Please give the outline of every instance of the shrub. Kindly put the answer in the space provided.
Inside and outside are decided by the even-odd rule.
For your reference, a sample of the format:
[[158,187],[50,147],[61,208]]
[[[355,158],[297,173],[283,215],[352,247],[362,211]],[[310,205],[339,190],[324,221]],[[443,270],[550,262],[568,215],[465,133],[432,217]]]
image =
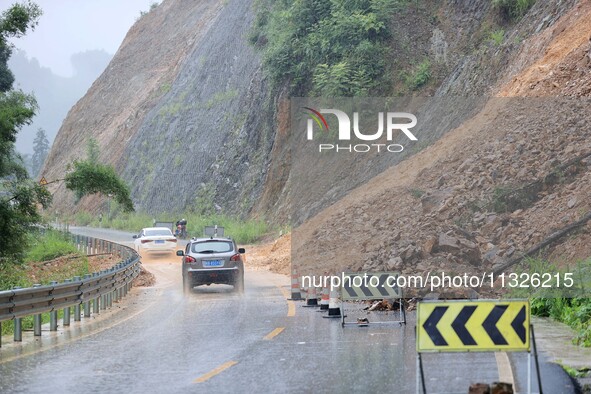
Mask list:
[[503,29],[499,29],[490,33],[489,40],[497,47],[498,47],[503,43],[504,39],[505,32]]
[[406,4],[407,0],[344,0],[338,1],[314,0],[293,2],[283,0],[275,2],[261,2],[253,29],[249,37],[251,43],[263,48],[263,64],[275,85],[280,85],[287,81],[291,84],[291,94],[304,95],[310,92],[316,95],[331,96],[362,96],[383,89],[384,83],[388,78],[386,59],[391,47],[385,44],[391,34],[389,23],[390,15],[399,7]]
[[505,19],[516,19],[520,18],[532,7],[536,0],[492,0],[493,7],[498,10],[499,14]]
[[404,81],[407,88],[411,90],[416,90],[428,83],[431,77],[431,65],[430,60],[426,59],[418,65],[412,73],[404,75]]

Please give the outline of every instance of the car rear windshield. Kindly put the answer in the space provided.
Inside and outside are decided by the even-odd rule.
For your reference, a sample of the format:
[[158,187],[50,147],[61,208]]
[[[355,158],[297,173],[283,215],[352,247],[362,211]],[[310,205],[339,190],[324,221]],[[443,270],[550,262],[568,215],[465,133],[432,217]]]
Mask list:
[[192,246],[192,253],[220,253],[229,252],[233,250],[233,243],[225,241],[208,241],[204,242],[194,243]]
[[166,229],[157,229],[153,230],[145,230],[145,235],[148,236],[172,236],[172,232],[170,230]]

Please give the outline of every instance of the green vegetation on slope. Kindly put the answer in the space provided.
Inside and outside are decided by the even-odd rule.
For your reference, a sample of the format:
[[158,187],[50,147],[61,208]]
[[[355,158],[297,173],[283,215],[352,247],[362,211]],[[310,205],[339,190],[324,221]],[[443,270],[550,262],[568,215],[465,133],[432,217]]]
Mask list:
[[408,2],[404,0],[316,0],[300,1],[281,0],[277,1],[261,0],[256,22],[250,37],[251,43],[263,48],[263,59],[265,68],[277,86],[289,81],[292,94],[298,95],[313,94],[319,96],[365,96],[379,93],[390,86],[388,65],[386,61],[391,50],[386,41],[391,37],[390,16]]
[[61,256],[78,253],[77,247],[62,233],[54,230],[46,230],[44,234],[30,234],[30,247],[26,254],[25,259],[26,262],[39,262],[51,260]]
[[[50,229],[33,231],[26,234],[28,239],[27,243],[29,246],[23,259],[25,262],[16,264],[12,262],[0,262],[0,291],[11,288],[15,286],[26,287],[31,286],[35,283],[46,284],[52,281],[60,281],[71,277],[88,273],[88,262],[85,256],[80,255],[76,248],[63,233]],[[35,275],[35,282],[30,278],[28,274],[31,269],[31,264],[41,262],[52,260],[62,256],[69,256],[72,255],[79,255],[67,264],[60,268],[44,271],[35,271],[31,273]]]
[[67,174],[65,179],[67,188],[76,192],[78,199],[85,195],[97,193],[109,194],[113,195],[118,203],[122,206],[123,210],[128,212],[134,210],[128,186],[119,177],[112,166],[86,160],[84,161],[77,161],[73,163],[73,170]]
[[[510,296],[514,297],[529,297],[531,301],[531,310],[534,315],[552,318],[568,325],[578,333],[572,342],[585,347],[591,347],[591,300],[589,292],[591,288],[591,260],[582,261],[571,267],[559,269],[552,263],[539,259],[526,259],[522,266],[522,272],[541,275],[546,274],[558,275],[563,279],[568,272],[572,277],[574,285],[568,289],[564,287],[565,282],[561,282],[561,288],[556,287],[556,283],[553,283],[554,288],[538,289],[514,289]],[[532,287],[537,282],[531,282]]]
[[505,19],[519,19],[532,7],[536,0],[492,0],[493,5]]
[[[26,234],[30,246],[27,250],[24,259],[24,263],[16,263],[0,262],[0,291],[17,287],[29,287],[35,284],[48,284],[53,281],[59,282],[77,276],[81,276],[90,273],[87,257],[79,254],[75,245],[71,243],[63,233],[50,229],[33,231]],[[47,270],[39,269],[41,262],[55,259],[63,256],[73,256],[65,263],[54,266]],[[10,320],[2,324],[1,335],[9,335],[13,333],[13,325]],[[28,330],[33,328],[33,316],[28,316],[22,319],[23,329]],[[49,314],[42,314],[44,324],[49,321]],[[60,318],[64,312],[59,310]]]

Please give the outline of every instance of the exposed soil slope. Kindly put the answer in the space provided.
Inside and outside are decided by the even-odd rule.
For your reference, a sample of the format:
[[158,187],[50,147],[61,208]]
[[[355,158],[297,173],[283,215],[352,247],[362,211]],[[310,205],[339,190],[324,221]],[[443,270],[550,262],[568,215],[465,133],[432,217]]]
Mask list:
[[[498,96],[554,96],[546,99],[522,99],[492,98],[480,113],[418,154],[387,170],[293,231],[294,261],[302,272],[385,269],[413,273],[430,271],[463,272],[479,272],[492,269],[520,251],[526,250],[562,227],[577,220],[590,210],[591,175],[589,158],[561,167],[573,159],[591,152],[591,116],[588,86],[591,73],[590,63],[585,58],[589,50],[591,8],[588,1],[582,1],[553,25],[530,37],[521,48],[523,54],[505,67],[516,74],[498,88]],[[545,256],[564,264],[591,256],[591,225],[579,230],[576,237],[566,238],[546,251]],[[497,213],[503,190],[519,190],[524,192],[515,198],[524,206],[506,205],[507,213]],[[543,49],[534,55],[527,48],[539,48]],[[576,96],[580,99],[560,99],[559,96]]]

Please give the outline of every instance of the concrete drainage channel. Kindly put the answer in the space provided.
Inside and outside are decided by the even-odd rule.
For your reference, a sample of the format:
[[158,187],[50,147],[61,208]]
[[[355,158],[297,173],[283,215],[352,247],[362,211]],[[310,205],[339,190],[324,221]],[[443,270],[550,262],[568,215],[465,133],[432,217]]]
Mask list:
[[[33,315],[33,334],[36,338],[41,336],[42,314],[49,314],[49,331],[57,331],[58,325],[58,311],[63,310],[62,326],[70,327],[72,317],[75,322],[81,321],[81,316],[89,317],[93,314],[99,314],[101,310],[110,309],[114,303],[126,296],[132,285],[133,280],[140,274],[140,258],[136,251],[129,247],[104,240],[91,237],[69,234],[70,238],[77,246],[79,251],[87,255],[98,254],[112,254],[118,256],[122,260],[109,269],[79,277],[68,279],[61,283],[53,282],[49,285],[37,285],[27,288],[16,288],[5,291],[0,291],[0,326],[13,320],[14,328],[14,341],[21,343],[23,339],[22,318]],[[0,335],[0,348],[2,344]]]

